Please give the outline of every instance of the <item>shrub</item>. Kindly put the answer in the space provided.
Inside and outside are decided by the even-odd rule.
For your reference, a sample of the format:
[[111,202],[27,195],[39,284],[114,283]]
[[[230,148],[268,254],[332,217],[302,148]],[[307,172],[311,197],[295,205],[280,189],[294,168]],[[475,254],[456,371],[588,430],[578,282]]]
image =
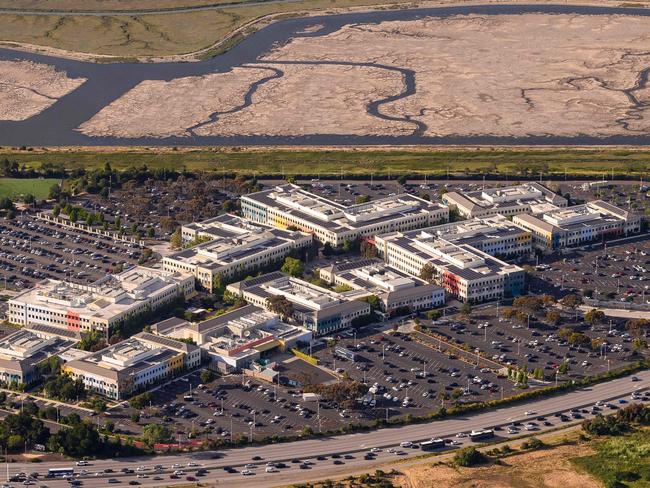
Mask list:
[[459,450],[454,456],[453,460],[456,465],[466,467],[471,467],[483,463],[487,460],[486,456],[474,447],[470,447]]

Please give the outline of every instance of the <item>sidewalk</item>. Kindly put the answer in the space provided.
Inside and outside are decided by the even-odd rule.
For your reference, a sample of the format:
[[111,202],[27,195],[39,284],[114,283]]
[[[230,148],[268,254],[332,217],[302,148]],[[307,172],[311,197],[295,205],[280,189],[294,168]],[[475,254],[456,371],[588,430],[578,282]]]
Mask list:
[[579,308],[581,311],[586,312],[593,309],[597,309],[603,312],[607,316],[629,319],[648,319],[650,314],[646,311],[623,310],[621,309],[609,309],[605,308],[593,307],[585,305],[581,305]]

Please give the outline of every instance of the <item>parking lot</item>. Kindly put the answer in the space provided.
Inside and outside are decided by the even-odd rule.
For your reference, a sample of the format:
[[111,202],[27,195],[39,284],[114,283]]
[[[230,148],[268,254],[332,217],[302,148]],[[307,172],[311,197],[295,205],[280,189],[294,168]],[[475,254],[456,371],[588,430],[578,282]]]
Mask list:
[[90,283],[127,265],[137,264],[142,251],[137,245],[61,227],[55,224],[39,220],[28,214],[23,214],[12,220],[3,220],[0,224],[0,264],[1,276],[7,289],[22,290],[45,278],[68,280],[79,283]]
[[[362,401],[366,407],[377,418],[407,415],[422,415],[433,412],[443,405],[448,405],[453,401],[466,402],[483,401],[507,396],[515,391],[513,384],[504,378],[497,376],[496,368],[483,364],[471,363],[445,346],[439,350],[437,342],[411,334],[385,334],[374,329],[357,335],[356,339],[348,337],[341,338],[335,347],[323,349],[315,354],[321,364],[359,381],[364,382],[371,387],[371,393]],[[337,352],[337,347],[346,349],[356,355],[353,362]]]
[[564,255],[541,260],[535,274],[535,291],[550,292],[575,291],[583,295],[601,300],[610,300],[623,302],[650,303],[650,297],[647,293],[650,283],[650,237],[645,235],[620,244],[606,243],[598,243],[585,250],[568,250]]
[[[485,356],[499,362],[505,366],[526,367],[529,372],[538,368],[542,370],[546,379],[550,381],[555,381],[555,371],[560,364],[567,362],[568,372],[557,376],[560,382],[601,373],[623,366],[639,359],[633,352],[631,337],[624,329],[623,321],[613,319],[610,326],[609,321],[593,329],[580,320],[576,322],[570,312],[563,313],[561,325],[554,326],[542,320],[532,319],[530,327],[514,319],[509,319],[497,314],[495,306],[484,306],[473,313],[471,323],[456,317],[446,320],[441,320],[432,325],[427,321],[422,321],[434,332],[462,344],[468,344],[470,350],[484,352]],[[575,346],[570,344],[557,334],[562,326],[581,333],[603,345],[596,348]]]
[[188,436],[200,439],[219,438],[226,440],[249,439],[251,435],[256,439],[277,435],[294,435],[302,432],[306,426],[314,432],[339,429],[342,418],[337,410],[323,403],[304,402],[298,390],[259,381],[239,375],[221,377],[199,388],[200,383],[199,372],[177,379],[154,391],[150,407],[145,409],[138,425],[134,425],[129,419],[132,414],[141,412],[129,407],[112,409],[110,416],[114,419],[120,419],[127,428],[139,431],[148,423],[164,421],[181,440],[187,440]]

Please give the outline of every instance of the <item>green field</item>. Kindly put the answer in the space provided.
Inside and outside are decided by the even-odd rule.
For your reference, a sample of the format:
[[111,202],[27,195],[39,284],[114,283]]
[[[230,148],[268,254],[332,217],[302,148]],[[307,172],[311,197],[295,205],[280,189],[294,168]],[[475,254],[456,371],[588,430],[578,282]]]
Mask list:
[[56,179],[48,179],[44,178],[32,179],[4,178],[0,178],[0,197],[16,197],[22,195],[32,194],[38,199],[40,199],[48,197],[51,186],[59,183],[60,180]]
[[[247,1],[242,1],[242,7],[226,7],[213,10],[158,14],[138,14],[131,16],[84,16],[80,15],[0,14],[0,41],[34,44],[75,52],[114,56],[118,58],[132,58],[191,53],[206,48],[223,39],[235,29],[253,20],[266,15],[385,3],[390,4],[408,3],[409,0],[300,0],[295,2],[246,5]],[[144,2],[125,2],[139,5]],[[169,0],[167,4],[180,3]],[[212,55],[220,54],[218,48]],[[76,5],[80,2],[69,2]]]
[[646,430],[620,437],[614,437],[596,444],[595,448],[597,452],[593,455],[570,459],[575,465],[604,482],[606,486],[616,486],[615,482],[619,482],[621,487],[638,488],[650,488],[650,431]]
[[647,179],[650,172],[650,150],[506,149],[411,150],[337,150],[212,149],[167,151],[139,149],[96,152],[91,150],[65,151],[0,151],[0,157],[15,161],[19,164],[38,169],[43,162],[63,165],[67,169],[103,167],[107,162],[116,169],[145,165],[151,168],[189,169],[195,171],[214,171],[259,176],[267,175],[274,176],[308,175],[319,176],[373,175],[378,176],[417,175],[442,176],[448,174],[458,176],[473,176],[487,174],[535,179],[542,172],[545,177],[551,174],[576,176],[609,177],[613,169],[615,175]]

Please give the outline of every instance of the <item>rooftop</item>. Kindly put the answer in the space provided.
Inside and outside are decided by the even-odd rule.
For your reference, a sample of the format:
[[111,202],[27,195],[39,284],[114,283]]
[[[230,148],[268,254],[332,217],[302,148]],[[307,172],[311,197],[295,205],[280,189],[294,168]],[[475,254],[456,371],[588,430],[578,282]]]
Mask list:
[[286,184],[270,189],[244,196],[243,199],[253,200],[271,207],[281,208],[284,212],[295,215],[300,218],[333,230],[342,229],[353,229],[403,216],[441,209],[442,206],[408,194],[401,194],[387,197],[347,207],[335,202],[307,191],[296,185]]

